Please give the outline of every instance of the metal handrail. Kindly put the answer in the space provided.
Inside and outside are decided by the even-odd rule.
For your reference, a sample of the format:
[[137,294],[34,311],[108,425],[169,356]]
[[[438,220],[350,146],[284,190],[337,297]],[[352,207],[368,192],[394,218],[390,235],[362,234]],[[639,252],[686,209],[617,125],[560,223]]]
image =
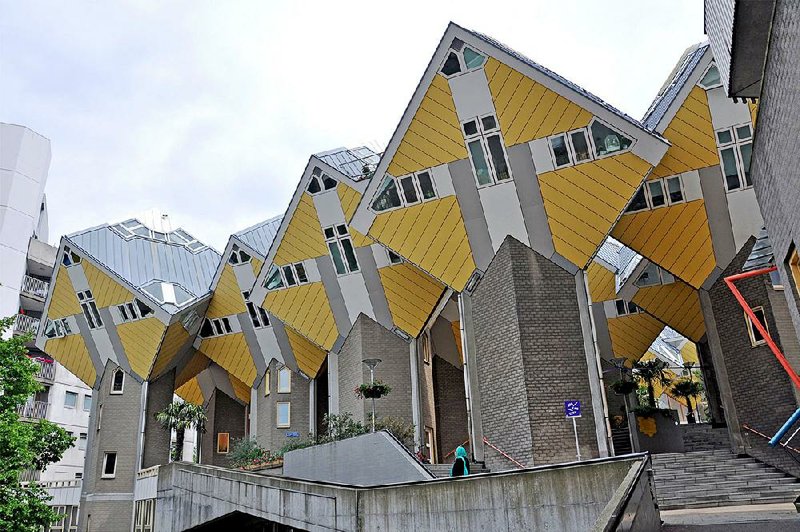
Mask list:
[[491,448],[499,453],[504,457],[513,463],[521,469],[525,469],[525,466],[523,464],[516,460],[508,454],[497,447],[491,443],[484,437],[483,442]]
[[13,328],[13,332],[22,334],[29,333],[35,335],[38,331],[40,320],[37,318],[24,314],[17,314],[16,317]]
[[[771,438],[765,434],[751,427],[746,424],[742,424],[742,427],[750,432],[755,434],[769,441]],[[786,444],[779,443],[781,448],[790,450],[796,453],[800,454],[800,449],[790,446]]]
[[49,283],[48,282],[25,275],[23,279],[21,290],[22,293],[35,297],[42,300],[46,299],[49,287]]
[[34,377],[45,380],[53,381],[55,376],[55,364],[51,361],[47,361],[37,358],[30,358],[40,367]]
[[471,440],[467,439],[458,446],[445,455],[442,460],[445,461],[452,455],[454,454],[459,446],[463,447],[469,444]]

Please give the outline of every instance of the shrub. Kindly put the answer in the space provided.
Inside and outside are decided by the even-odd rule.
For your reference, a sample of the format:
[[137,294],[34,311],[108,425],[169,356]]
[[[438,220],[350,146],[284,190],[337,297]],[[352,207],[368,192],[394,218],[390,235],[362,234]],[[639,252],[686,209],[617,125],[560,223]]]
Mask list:
[[232,465],[237,468],[243,468],[251,466],[265,465],[269,463],[273,462],[279,458],[268,450],[262,447],[253,439],[242,438],[234,440],[230,451],[228,457]]

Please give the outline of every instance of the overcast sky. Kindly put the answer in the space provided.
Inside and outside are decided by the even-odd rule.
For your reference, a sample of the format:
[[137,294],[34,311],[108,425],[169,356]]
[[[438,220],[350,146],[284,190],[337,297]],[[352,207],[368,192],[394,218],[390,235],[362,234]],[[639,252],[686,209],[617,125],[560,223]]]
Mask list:
[[51,140],[53,155],[47,187],[51,242],[68,233],[107,222],[116,222],[153,207],[169,213],[173,221],[220,250],[231,233],[283,212],[310,154],[337,147],[367,145],[377,150],[385,147],[449,21],[490,35],[584,87],[636,118],[642,115],[685,48],[703,39],[702,0],[664,1],[555,1],[363,2],[169,1],[113,2],[0,0],[0,121],[26,125]]

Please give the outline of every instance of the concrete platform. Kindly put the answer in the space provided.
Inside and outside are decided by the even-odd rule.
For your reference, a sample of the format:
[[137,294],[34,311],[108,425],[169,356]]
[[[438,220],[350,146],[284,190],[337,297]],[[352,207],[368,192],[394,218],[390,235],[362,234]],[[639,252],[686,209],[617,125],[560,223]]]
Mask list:
[[794,505],[789,502],[779,504],[768,504],[673,510],[666,510],[661,512],[661,517],[664,523],[662,530],[667,532],[783,532],[800,531],[800,515],[796,511]]

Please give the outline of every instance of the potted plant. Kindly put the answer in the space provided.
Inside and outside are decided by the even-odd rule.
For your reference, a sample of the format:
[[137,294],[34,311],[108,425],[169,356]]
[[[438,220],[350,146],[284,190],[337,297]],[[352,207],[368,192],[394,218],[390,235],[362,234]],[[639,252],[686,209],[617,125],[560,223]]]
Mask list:
[[627,395],[635,391],[638,385],[635,382],[622,379],[614,382],[610,385],[611,389],[618,395]]
[[360,399],[377,399],[386,395],[391,391],[391,387],[387,384],[377,380],[373,382],[361,384],[354,389],[355,395]]
[[671,391],[677,396],[685,398],[687,402],[687,423],[696,423],[692,404],[692,398],[695,397],[701,393],[703,389],[701,383],[689,378],[684,378],[679,380],[672,386]]
[[668,367],[666,363],[658,358],[645,361],[637,361],[633,366],[634,374],[647,385],[647,392],[648,406],[652,409],[656,409],[656,404],[654,386],[657,381],[663,386],[669,385],[671,380],[667,372]]

